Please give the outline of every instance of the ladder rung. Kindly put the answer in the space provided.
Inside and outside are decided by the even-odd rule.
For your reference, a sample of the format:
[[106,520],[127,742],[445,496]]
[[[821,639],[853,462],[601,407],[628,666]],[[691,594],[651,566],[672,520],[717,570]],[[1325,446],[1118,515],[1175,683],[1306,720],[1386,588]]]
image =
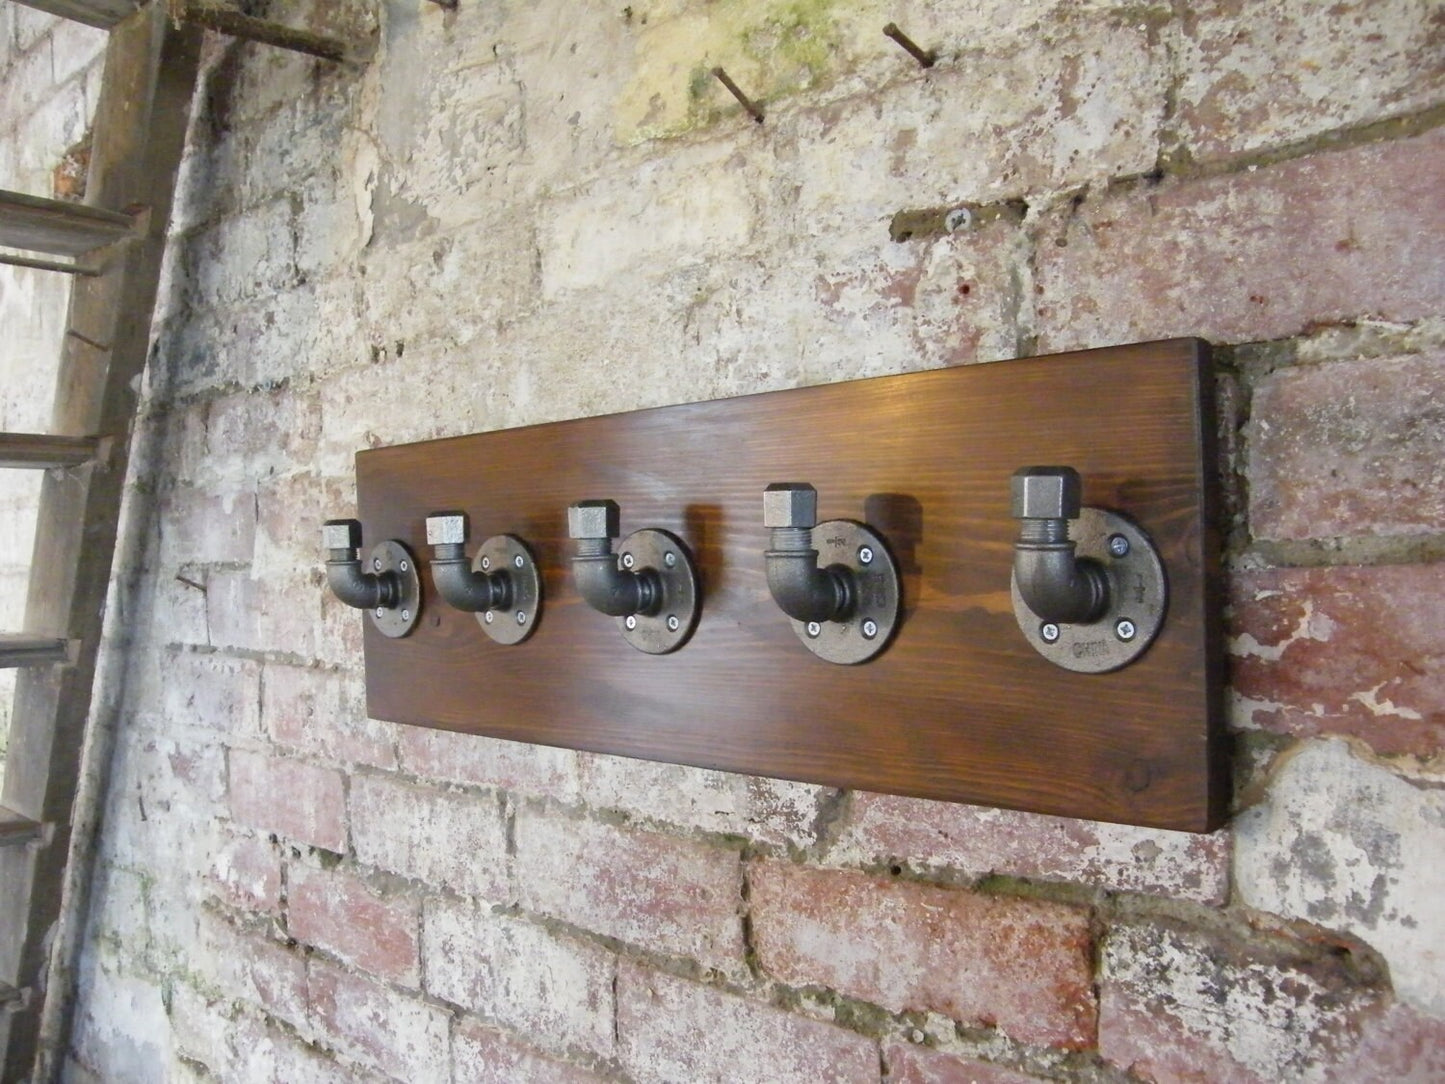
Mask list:
[[5,807],[0,806],[0,846],[24,844],[41,837],[43,832],[43,824],[25,817]]
[[21,634],[0,634],[0,668],[12,668],[67,664],[73,661],[73,641],[63,638],[32,637]]
[[68,437],[32,434],[0,433],[0,468],[29,468],[42,469],[79,466],[96,458],[99,440],[93,437]]
[[136,0],[18,0],[21,4],[102,29],[109,29],[138,9]]
[[136,227],[134,219],[129,215],[84,205],[0,190],[0,245],[61,256],[78,256],[133,235]]

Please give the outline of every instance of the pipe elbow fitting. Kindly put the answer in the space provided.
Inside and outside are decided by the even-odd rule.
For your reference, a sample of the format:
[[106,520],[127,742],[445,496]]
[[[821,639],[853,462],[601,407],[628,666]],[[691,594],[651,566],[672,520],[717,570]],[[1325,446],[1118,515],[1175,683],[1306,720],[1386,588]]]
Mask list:
[[1063,624],[1087,624],[1098,620],[1108,610],[1109,600],[1108,574],[1099,563],[1087,558],[1077,558],[1075,543],[1038,543],[1016,542],[1014,557],[1014,574],[1020,596],[1032,612],[1042,620]]
[[431,562],[433,581],[440,595],[451,607],[464,612],[479,613],[495,609],[504,609],[510,607],[512,594],[510,578],[504,571],[491,574],[474,570],[465,555],[462,545],[435,545],[436,555]]
[[332,592],[346,605],[361,609],[392,608],[397,604],[401,593],[399,584],[394,574],[387,572],[376,574],[364,572],[359,558],[349,551],[340,551],[342,556],[333,556],[326,561],[328,583]]
[[767,582],[774,601],[785,614],[797,621],[831,621],[845,618],[852,608],[852,591],[849,578],[843,570],[818,567],[818,550],[808,549],[765,550]]
[[620,568],[617,555],[611,552],[609,546],[607,552],[598,554],[578,554],[572,558],[574,582],[578,592],[593,609],[612,617],[639,615],[653,616],[660,605],[661,588],[654,571],[631,572]]

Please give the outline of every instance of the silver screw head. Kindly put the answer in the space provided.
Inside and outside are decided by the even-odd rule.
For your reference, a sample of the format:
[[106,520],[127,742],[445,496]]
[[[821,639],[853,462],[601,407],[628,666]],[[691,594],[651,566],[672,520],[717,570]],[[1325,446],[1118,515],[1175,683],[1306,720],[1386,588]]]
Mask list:
[[483,571],[489,570],[491,566],[491,560],[489,556],[483,556],[480,562],[480,566]]
[[384,608],[378,606],[375,611],[375,617],[379,619],[384,616]]
[[969,228],[973,222],[973,213],[969,208],[960,207],[949,212],[945,218],[945,228],[950,234]]
[[382,566],[381,558],[373,558],[372,562],[374,571],[380,571]]
[[870,564],[874,557],[874,552],[870,546],[864,545],[859,547],[858,554],[858,559],[861,564],[866,565]]
[[822,628],[820,623],[814,621],[806,623],[806,630],[808,637],[815,638],[821,634]]
[[621,558],[621,563],[623,568],[631,570],[635,564],[635,559],[633,554],[629,553],[624,553]]
[[1125,642],[1131,641],[1135,638],[1137,631],[1135,624],[1130,619],[1120,619],[1116,624],[1115,629],[1116,635],[1120,641]]
[[401,560],[399,563],[399,570],[404,573],[409,570],[409,566],[407,560]]
[[675,552],[667,551],[664,556],[664,563],[667,568],[674,568],[677,563],[677,556]]
[[493,623],[494,619],[494,613],[489,610],[484,613],[483,617],[484,623],[489,624]]
[[401,616],[404,622],[410,620],[410,613],[409,609],[403,608],[401,611]]
[[675,615],[669,615],[666,620],[667,627],[669,631],[676,632],[680,627],[680,619]]
[[624,619],[625,628],[630,631],[635,630],[637,626],[637,618],[633,615],[627,615]]
[[1050,622],[1046,622],[1040,625],[1039,633],[1040,637],[1045,643],[1050,644],[1056,643],[1059,639],[1061,634],[1060,628],[1057,624]]
[[1131,548],[1130,543],[1128,538],[1121,534],[1112,534],[1108,540],[1108,548],[1111,555],[1116,558],[1122,558],[1128,555]]
[[878,627],[877,622],[871,619],[867,619],[862,624],[861,629],[863,637],[870,640],[876,637],[878,633]]
[[518,610],[515,616],[516,622],[519,626],[527,624],[527,615],[525,611]]
[[525,559],[523,555],[518,554],[514,556],[513,563],[516,568],[522,568],[525,564]]

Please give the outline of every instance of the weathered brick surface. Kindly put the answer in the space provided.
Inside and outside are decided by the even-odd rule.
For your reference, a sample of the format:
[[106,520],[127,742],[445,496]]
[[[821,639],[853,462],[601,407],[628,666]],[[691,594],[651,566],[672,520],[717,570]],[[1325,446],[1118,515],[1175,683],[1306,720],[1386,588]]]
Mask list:
[[1033,1084],[1041,1078],[1017,1072],[1004,1067],[923,1047],[894,1042],[884,1046],[884,1060],[889,1084]]
[[159,661],[156,676],[160,688],[162,717],[169,726],[176,728],[205,728],[240,737],[255,737],[258,731],[257,715],[259,668],[252,662],[206,653],[176,651]]
[[423,960],[426,992],[509,1027],[535,1045],[558,1052],[578,1047],[606,1057],[614,1050],[616,961],[608,952],[594,945],[550,933],[537,925],[465,904],[433,900],[426,903],[423,931]]
[[326,951],[370,973],[399,984],[414,987],[419,984],[419,949],[420,901],[404,893],[382,894],[353,874],[339,870],[311,870],[292,865],[288,881],[287,930],[293,938]]
[[1236,880],[1241,901],[1251,907],[1356,935],[1385,957],[1395,993],[1408,1004],[1438,1018],[1445,1018],[1445,911],[1435,905],[1445,890],[1445,868],[1438,857],[1445,852],[1445,790],[1417,785],[1354,756],[1344,742],[1334,741],[1306,743],[1274,773],[1267,800],[1237,815]]
[[288,576],[260,578],[247,571],[217,570],[206,578],[206,614],[209,642],[218,648],[260,653],[278,652],[292,656],[313,657],[315,644],[315,624],[321,608],[315,591],[324,581],[324,575],[296,572]]
[[582,1067],[542,1055],[507,1035],[470,1018],[464,1018],[453,1028],[453,1081],[466,1081],[472,1084],[603,1084],[607,1078]]
[[1156,926],[1119,926],[1104,940],[1100,987],[1099,1052],[1109,1063],[1149,1080],[1266,1082],[1302,1078],[1351,1040],[1354,1013],[1372,1011],[1380,995],[1360,986],[1340,958],[1304,959],[1270,955],[1232,942],[1229,938]]
[[695,843],[653,833],[629,831],[588,821],[576,821],[523,811],[516,820],[516,865],[519,895],[523,906],[649,950],[685,956],[732,973],[745,972],[741,912],[742,871],[737,850]]
[[966,891],[874,879],[854,873],[813,870],[779,862],[760,862],[749,867],[752,924],[759,960],[765,971],[792,985],[828,987],[894,1011],[935,1011],[972,1026],[992,1026],[1021,1042],[1079,1048],[1093,1045],[1096,1008],[1091,983],[1089,919],[1085,909],[1058,904],[983,896]]
[[1295,540],[1347,535],[1389,535],[1445,531],[1445,353],[1435,352],[1417,357],[1304,366],[1274,373],[1255,390],[1248,436],[1250,530],[1255,539]]
[[1144,892],[1220,904],[1227,896],[1230,840],[1227,830],[1205,836],[860,792],[853,794],[835,845],[827,852],[828,862],[869,865],[901,863],[933,870],[982,876],[994,873],[1056,881],[1081,882],[1117,890]]
[[246,493],[210,494],[182,485],[166,495],[160,504],[161,558],[162,564],[249,562],[253,554],[256,530],[256,503],[254,497]]
[[273,914],[280,913],[281,861],[278,847],[266,839],[245,835],[233,835],[217,853],[212,866],[211,879],[220,898],[232,906],[245,910]]
[[307,962],[302,954],[260,933],[239,927],[217,916],[203,914],[200,925],[199,952],[192,963],[196,970],[228,996],[241,999],[294,1026],[304,1026],[308,1018]]
[[728,1084],[742,1078],[766,1079],[772,1084],[876,1084],[880,1057],[875,1043],[855,1033],[628,963],[620,967],[618,986],[619,1055],[628,1073],[641,1084],[681,1081]]
[[388,768],[396,767],[395,725],[370,719],[366,714],[364,682],[362,676],[270,663],[262,671],[260,711],[263,725],[270,737],[279,745],[340,762]]
[[1231,647],[1235,724],[1304,735],[1337,733],[1361,738],[1380,753],[1434,756],[1445,747],[1445,687],[1439,676],[1445,666],[1445,627],[1438,618],[1445,603],[1445,563],[1421,565],[1261,570],[1237,574],[1232,585]]
[[448,783],[494,787],[520,794],[549,797],[571,804],[579,798],[577,755],[574,751],[420,727],[399,727],[398,746],[401,766],[407,771],[421,777]]
[[435,886],[492,900],[503,899],[509,891],[505,831],[498,801],[414,786],[381,777],[353,777],[350,789],[350,807],[354,849],[359,861]]
[[386,1074],[411,1080],[445,1080],[450,1068],[449,1016],[445,1011],[419,999],[397,993],[366,978],[318,959],[310,963],[307,992],[312,1024],[333,1044]]
[[1271,339],[1298,333],[1314,325],[1371,316],[1406,322],[1428,317],[1445,308],[1445,207],[1432,197],[1445,160],[1445,128],[1416,138],[1320,154],[1248,172],[1201,180],[1169,181],[1122,195],[1093,197],[1046,229],[1037,254],[1037,318],[1040,352],[1186,335],[1226,342]]
[[228,790],[231,814],[236,820],[259,829],[276,832],[293,840],[337,852],[344,851],[346,842],[345,803],[342,776],[338,772],[297,760],[234,749],[229,754]]
[[1185,76],[1178,90],[1176,123],[1186,148],[1196,157],[1205,158],[1296,142],[1335,128],[1407,113],[1438,103],[1445,92],[1445,67],[1439,63],[1439,19],[1425,0],[1355,0],[1331,5],[1326,12],[1310,0],[1282,0],[1262,8],[1232,0],[1208,0],[1183,8],[1180,60]]

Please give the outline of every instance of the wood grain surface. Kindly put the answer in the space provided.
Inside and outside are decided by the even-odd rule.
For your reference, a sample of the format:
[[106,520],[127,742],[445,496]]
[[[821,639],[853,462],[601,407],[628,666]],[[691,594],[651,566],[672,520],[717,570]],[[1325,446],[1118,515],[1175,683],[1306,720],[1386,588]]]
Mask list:
[[[412,636],[393,641],[366,627],[368,711],[378,719],[831,785],[1193,831],[1211,830],[1221,822],[1228,794],[1223,743],[1211,373],[1206,343],[1177,340],[851,382],[557,423],[361,452],[357,457],[359,508],[367,547],[390,537],[404,541],[426,563],[424,518],[431,511],[462,508],[471,518],[470,554],[490,534],[517,533],[533,547],[544,575],[544,610],[535,636],[518,647],[500,647],[485,637],[473,617],[447,608],[424,571],[423,617]],[[1047,664],[1022,639],[1010,605],[1010,474],[1030,464],[1071,464],[1084,476],[1084,503],[1124,512],[1154,537],[1170,580],[1169,610],[1161,635],[1140,661],[1112,675],[1077,675]],[[819,519],[860,519],[885,534],[904,574],[904,617],[894,642],[874,661],[851,667],[827,664],[806,651],[769,595],[763,570],[762,489],[775,481],[809,481],[819,489]],[[705,600],[693,640],[671,656],[648,656],[626,645],[612,620],[587,608],[570,585],[565,509],[571,502],[610,497],[622,506],[622,533],[657,526],[681,535],[698,559]]]

